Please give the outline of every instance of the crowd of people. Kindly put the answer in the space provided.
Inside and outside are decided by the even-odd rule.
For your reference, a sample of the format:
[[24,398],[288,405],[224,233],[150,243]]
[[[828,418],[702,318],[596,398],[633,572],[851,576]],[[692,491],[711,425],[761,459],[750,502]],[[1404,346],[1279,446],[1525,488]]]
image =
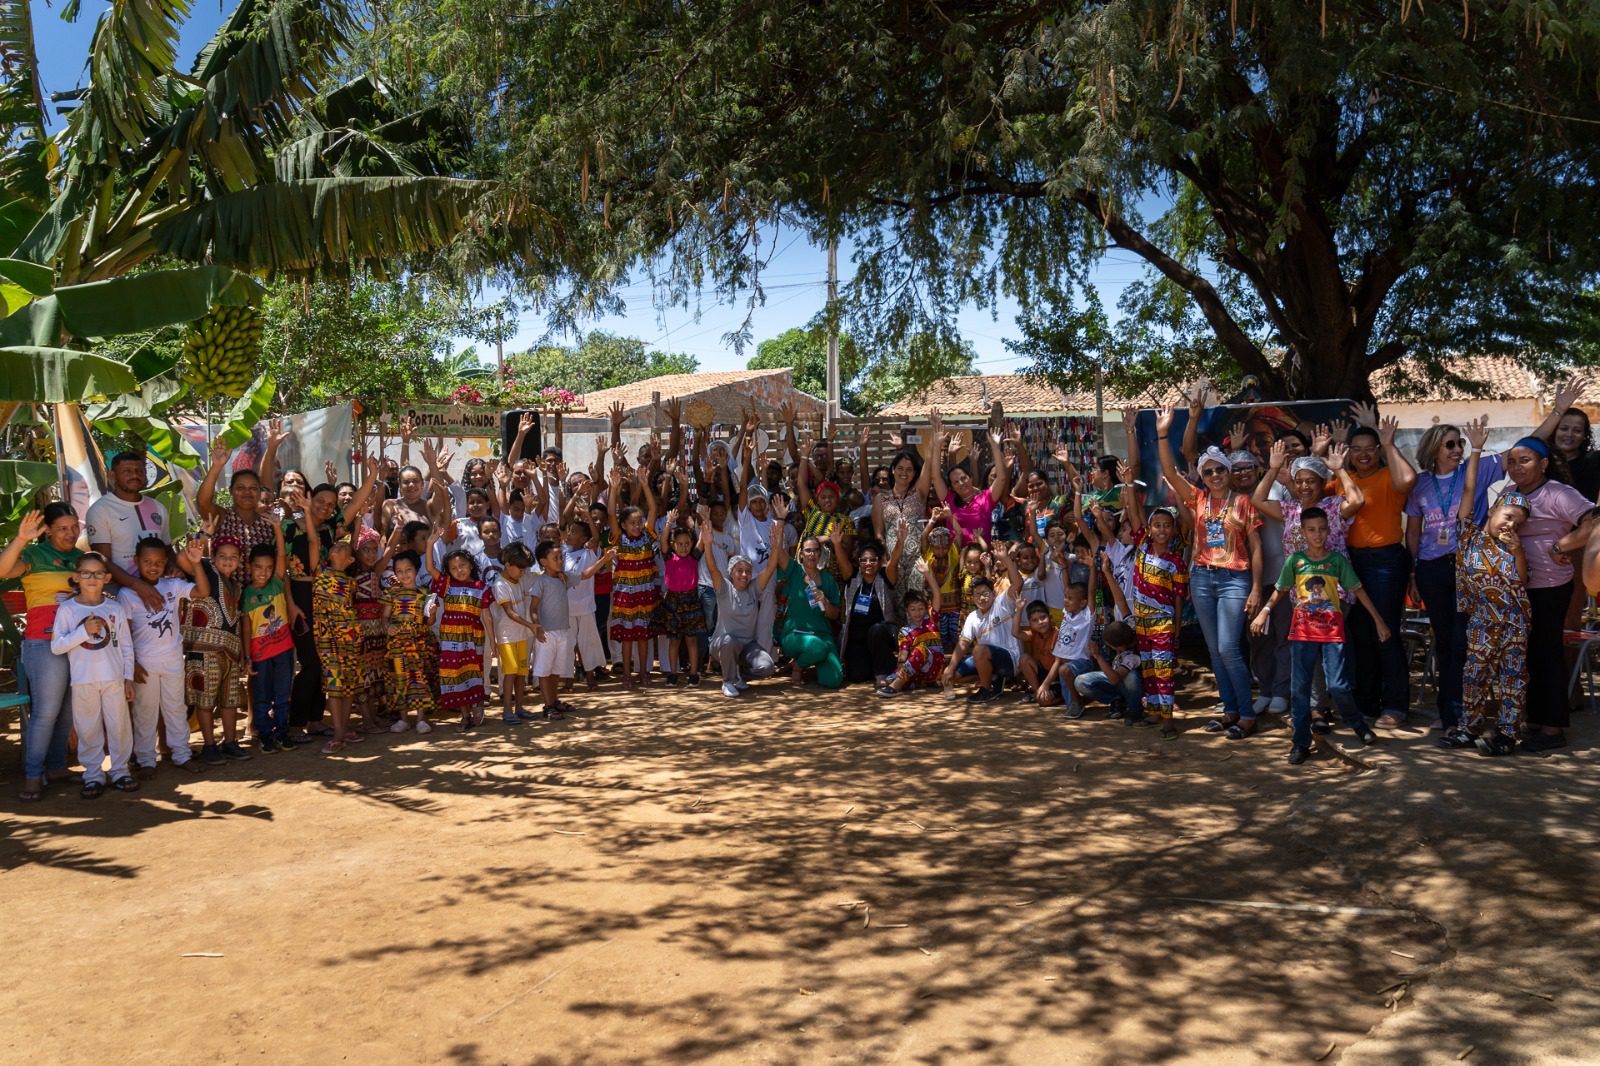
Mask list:
[[[785,407],[776,451],[764,453],[754,411],[728,437],[686,432],[674,400],[661,413],[670,428],[626,455],[620,406],[589,470],[569,470],[558,447],[516,461],[468,460],[457,478],[443,441],[418,441],[423,467],[411,464],[412,429],[400,426],[399,459],[368,458],[360,484],[276,467],[283,426],[271,423],[260,464],[247,468],[218,446],[198,492],[199,528],[180,535],[147,488],[147,457],[132,450],[112,458],[109,491],[80,518],[65,502],[28,515],[0,558],[0,578],[20,578],[28,604],[21,660],[33,707],[24,742],[24,801],[68,779],[69,733],[76,733],[83,797],[138,790],[164,755],[185,771],[313,745],[332,756],[376,733],[481,727],[493,696],[507,726],[563,717],[577,685],[717,687],[729,699],[784,671],[795,685],[867,685],[883,700],[920,692],[980,704],[1015,696],[1077,720],[1095,703],[1109,716],[1177,738],[1179,631],[1197,620],[1219,702],[1203,729],[1236,741],[1254,736],[1265,714],[1291,719],[1290,763],[1302,763],[1337,722],[1369,745],[1411,713],[1410,666],[1400,635],[1408,596],[1426,611],[1436,664],[1439,743],[1491,755],[1564,746],[1570,700],[1562,637],[1575,603],[1573,557],[1587,545],[1600,469],[1587,418],[1564,387],[1546,423],[1500,454],[1486,454],[1487,423],[1432,426],[1409,458],[1396,444],[1396,422],[1358,404],[1349,423],[1282,428],[1267,448],[1240,431],[1202,452],[1194,435],[1205,405],[1198,387],[1181,442],[1171,440],[1179,409],[1157,412],[1158,484],[1142,481],[1133,410],[1124,412],[1127,458],[1105,453],[1081,471],[1062,447],[1047,473],[997,406],[986,428],[952,431],[935,408],[920,443],[869,469],[870,427],[860,431],[854,461]],[[532,417],[524,418],[509,454],[522,457]]]

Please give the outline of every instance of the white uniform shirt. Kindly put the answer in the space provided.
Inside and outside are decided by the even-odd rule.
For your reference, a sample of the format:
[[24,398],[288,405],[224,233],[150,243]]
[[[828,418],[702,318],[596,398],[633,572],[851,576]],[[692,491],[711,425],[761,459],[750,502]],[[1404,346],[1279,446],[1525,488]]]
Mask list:
[[167,513],[160,503],[148,496],[142,496],[137,503],[126,502],[111,494],[100,496],[89,508],[86,518],[86,537],[90,544],[106,543],[111,546],[111,562],[132,574],[138,541],[147,536],[155,536],[167,541]]
[[[51,643],[52,653],[68,655],[70,676],[73,684],[133,681],[134,654],[125,610],[116,599],[108,597],[98,605],[88,606],[74,598],[62,602],[57,611]],[[91,638],[83,624],[91,616],[100,617],[108,628],[97,637]]]
[[973,645],[982,644],[1005,651],[1011,656],[1013,663],[1019,662],[1021,657],[1020,647],[1013,631],[1015,604],[1009,595],[997,595],[988,613],[982,614],[975,610],[968,613],[959,637]]
[[132,641],[133,656],[147,673],[182,673],[184,659],[183,640],[178,621],[178,600],[192,596],[195,586],[193,582],[181,577],[163,577],[154,586],[163,599],[163,607],[154,611],[147,609],[135,590],[126,588],[120,590],[116,598],[125,610]]

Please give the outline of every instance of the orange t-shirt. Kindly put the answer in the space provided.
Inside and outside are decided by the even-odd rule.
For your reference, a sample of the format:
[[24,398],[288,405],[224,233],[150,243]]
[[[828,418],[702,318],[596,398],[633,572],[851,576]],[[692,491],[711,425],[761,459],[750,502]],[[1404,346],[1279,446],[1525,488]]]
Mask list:
[[1192,505],[1195,516],[1192,559],[1193,565],[1244,571],[1250,568],[1248,533],[1261,527],[1262,519],[1247,493],[1233,492],[1222,502],[1213,504],[1207,491],[1201,490]]
[[1351,473],[1352,479],[1366,498],[1364,504],[1347,526],[1346,539],[1347,547],[1363,549],[1385,547],[1401,543],[1402,537],[1402,512],[1409,494],[1396,491],[1387,467],[1380,467],[1364,477]]

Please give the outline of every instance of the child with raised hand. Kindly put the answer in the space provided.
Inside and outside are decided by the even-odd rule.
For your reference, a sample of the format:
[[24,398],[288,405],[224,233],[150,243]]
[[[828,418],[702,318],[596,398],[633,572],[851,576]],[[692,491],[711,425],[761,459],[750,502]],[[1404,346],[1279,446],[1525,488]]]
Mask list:
[[[603,574],[608,574],[616,554],[611,549],[599,554],[593,545],[594,537],[593,528],[587,519],[575,518],[567,523],[563,547],[563,569],[568,578],[568,605],[574,649],[589,691],[597,687],[600,672],[606,663],[606,650],[601,640],[597,618],[596,581]],[[569,677],[564,684],[563,691],[571,691],[573,683]]]
[[[1365,505],[1364,494],[1346,469],[1347,447],[1341,443],[1330,444],[1326,461],[1316,456],[1302,456],[1289,461],[1287,443],[1281,439],[1272,444],[1267,475],[1255,486],[1252,503],[1264,516],[1283,521],[1283,547],[1286,554],[1305,550],[1306,539],[1300,527],[1304,509],[1316,507],[1322,510],[1329,525],[1327,550],[1344,553],[1346,526]],[[1290,499],[1280,501],[1271,497],[1272,490],[1287,465]],[[1336,477],[1340,486],[1339,494],[1323,495],[1327,483]]]
[[1046,601],[1037,597],[1038,591],[1025,586],[1024,599],[1027,603],[1025,611],[1018,613],[1015,619],[1016,632],[1022,652],[1019,671],[1027,686],[1024,702],[1052,705],[1057,702],[1055,689],[1045,681],[1058,662],[1053,652],[1059,623],[1053,622],[1051,611]]
[[528,584],[528,608],[534,644],[532,650],[532,674],[539,684],[545,720],[557,719],[572,708],[560,700],[558,690],[562,677],[571,677],[574,666],[567,581],[559,541],[552,539],[539,542],[535,555],[541,569],[530,576]]
[[307,507],[304,516],[310,525],[308,543],[310,569],[316,574],[312,585],[313,633],[323,673],[323,687],[334,733],[321,750],[324,755],[338,754],[349,743],[359,743],[366,738],[349,728],[350,707],[360,685],[360,630],[354,604],[355,580],[351,572],[357,556],[347,540],[334,541],[328,549],[324,560],[312,507]]
[[245,651],[252,698],[253,728],[259,750],[265,755],[294,749],[290,736],[290,702],[295,662],[291,630],[302,614],[288,597],[285,583],[286,555],[282,526],[274,522],[275,544],[253,546],[249,557],[248,584],[240,593],[240,612],[243,619]]
[[[1510,486],[1494,503],[1481,530],[1473,523],[1476,489],[1487,432],[1486,421],[1469,422],[1464,432],[1472,449],[1465,462],[1465,481],[1457,514],[1456,586],[1459,611],[1468,616],[1463,693],[1464,724],[1444,737],[1440,743],[1451,748],[1475,745],[1485,756],[1500,756],[1515,750],[1528,684],[1526,650],[1532,609],[1527,592],[1528,564],[1519,532],[1532,511],[1527,496]],[[1497,726],[1489,731],[1486,720],[1493,712]]]
[[58,607],[51,639],[51,652],[67,656],[72,683],[71,700],[74,729],[78,737],[78,757],[84,768],[82,798],[93,799],[103,795],[107,775],[103,765],[109,753],[111,786],[122,792],[137,792],[141,786],[128,772],[133,747],[128,706],[133,697],[134,657],[126,611],[119,602],[104,595],[111,576],[107,560],[97,552],[86,552],[77,559],[75,578],[78,594]]
[[[714,549],[714,534],[710,521],[703,521],[701,528],[701,550],[718,603],[716,627],[710,645],[710,652],[720,663],[722,678],[721,690],[724,696],[736,698],[749,688],[748,680],[768,678],[777,671],[761,629],[762,607],[775,574],[787,558],[780,539],[774,550],[770,550],[758,575],[751,559],[738,553],[728,557],[725,574]],[[773,512],[781,522],[787,511],[781,501],[774,501]]]
[[1174,545],[1179,530],[1177,518],[1170,509],[1159,508],[1146,519],[1139,492],[1124,494],[1127,518],[1134,533],[1132,617],[1140,663],[1144,707],[1142,713],[1160,722],[1162,739],[1175,739],[1179,734],[1174,724],[1176,651],[1188,581],[1188,565]]
[[1287,557],[1269,602],[1258,613],[1252,625],[1253,632],[1265,633],[1272,607],[1287,594],[1293,596],[1293,612],[1288,636],[1291,658],[1291,709],[1293,733],[1288,761],[1297,766],[1308,758],[1313,738],[1310,706],[1312,677],[1318,664],[1322,666],[1328,692],[1347,724],[1366,746],[1375,743],[1378,736],[1365,722],[1354,701],[1345,674],[1345,621],[1340,592],[1350,592],[1373,618],[1380,641],[1388,641],[1390,633],[1346,556],[1328,549],[1329,519],[1320,507],[1310,507],[1300,513],[1300,523],[1307,547]]
[[116,594],[127,615],[135,663],[133,709],[133,757],[140,781],[155,776],[160,735],[164,729],[173,765],[195,774],[202,768],[189,748],[190,733],[184,686],[184,648],[180,625],[180,602],[196,594],[209,595],[209,583],[199,565],[203,557],[203,541],[193,537],[175,560],[185,577],[169,576],[174,554],[162,539],[147,536],[136,543],[133,567],[139,577],[159,596],[162,606],[152,610],[134,588],[124,587]]
[[440,541],[441,531],[434,531],[424,561],[432,577],[432,591],[439,601],[439,659],[440,703],[444,711],[461,713],[460,729],[465,730],[482,723],[487,696],[484,675],[484,653],[487,636],[484,623],[485,612],[494,604],[494,593],[481,579],[476,562],[466,550],[454,550],[445,556],[442,570],[433,563],[433,545]]
[[404,732],[409,726],[408,714],[416,714],[415,729],[420,734],[427,734],[433,729],[427,718],[438,706],[430,679],[435,599],[417,584],[423,563],[417,552],[408,549],[397,553],[392,562],[393,583],[384,591],[381,602],[381,616],[387,630],[386,654],[388,673],[388,704],[397,716],[390,732]]
[[946,661],[938,624],[941,593],[938,584],[927,571],[927,561],[919,559],[917,566],[927,593],[914,589],[907,593],[903,603],[904,619],[898,634],[897,669],[887,684],[879,689],[879,695],[885,697],[897,696],[917,686],[932,687],[938,685]]
[[656,520],[656,498],[650,486],[648,471],[642,470],[635,475],[637,490],[646,501],[646,510],[631,506],[622,506],[621,495],[625,475],[619,467],[612,470],[609,503],[611,536],[616,552],[613,574],[610,638],[620,648],[624,685],[629,689],[646,686],[649,680],[652,638],[656,635],[653,617],[660,601],[661,577],[654,528]]
[[[213,765],[253,758],[238,743],[238,713],[247,706],[246,666],[238,618],[243,551],[240,541],[229,535],[210,536],[221,523],[215,514],[206,522],[211,556],[198,567],[205,576],[211,596],[194,595],[184,602],[180,612],[185,650],[185,693],[204,738],[200,761]],[[224,743],[215,743],[215,720],[221,714]]]
[[669,519],[670,551],[664,562],[665,588],[662,604],[662,625],[667,640],[666,651],[667,685],[678,685],[678,669],[686,656],[688,662],[687,684],[692,687],[700,684],[698,638],[706,634],[705,614],[698,590],[699,556],[695,548],[695,534],[691,529],[675,525],[676,511]]
[[1074,582],[1066,587],[1064,599],[1065,607],[1052,652],[1054,662],[1039,689],[1039,702],[1045,703],[1048,691],[1053,687],[1058,687],[1065,708],[1064,715],[1070,719],[1081,719],[1086,711],[1076,689],[1076,679],[1093,671],[1096,663],[1090,656],[1095,622],[1094,612],[1090,609],[1088,589],[1084,584]]
[[530,652],[533,630],[529,617],[527,573],[533,563],[533,552],[521,544],[511,544],[504,549],[500,560],[501,571],[492,584],[493,602],[489,609],[497,652],[503,708],[502,721],[514,726],[537,716],[523,708],[523,702],[531,663]]
[[926,580],[937,585],[939,606],[932,608],[944,652],[954,650],[958,640],[963,616],[963,601],[961,581],[961,553],[954,544],[949,525],[949,511],[944,508],[934,508],[923,528],[921,537],[923,568]]

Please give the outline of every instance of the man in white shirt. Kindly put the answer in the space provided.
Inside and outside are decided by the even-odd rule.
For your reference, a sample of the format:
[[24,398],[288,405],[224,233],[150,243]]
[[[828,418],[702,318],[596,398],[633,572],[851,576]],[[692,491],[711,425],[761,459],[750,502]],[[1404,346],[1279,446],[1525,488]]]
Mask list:
[[158,611],[164,607],[164,598],[150,584],[139,577],[135,563],[138,542],[149,535],[168,541],[166,510],[159,502],[142,494],[148,483],[145,452],[129,450],[115,455],[110,465],[111,492],[98,498],[88,509],[85,530],[91,549],[107,557],[113,583],[118,587],[133,589],[149,610]]
[[942,680],[947,695],[953,695],[953,678],[977,676],[977,688],[967,696],[968,703],[989,702],[999,697],[1006,682],[1016,675],[1021,658],[1021,649],[1014,630],[1014,618],[1023,590],[1022,575],[1004,542],[996,542],[991,549],[996,560],[1006,566],[1007,582],[1004,593],[997,593],[993,581],[985,576],[973,581],[971,591],[975,610],[969,613],[963,625],[955,652],[951,655]]

